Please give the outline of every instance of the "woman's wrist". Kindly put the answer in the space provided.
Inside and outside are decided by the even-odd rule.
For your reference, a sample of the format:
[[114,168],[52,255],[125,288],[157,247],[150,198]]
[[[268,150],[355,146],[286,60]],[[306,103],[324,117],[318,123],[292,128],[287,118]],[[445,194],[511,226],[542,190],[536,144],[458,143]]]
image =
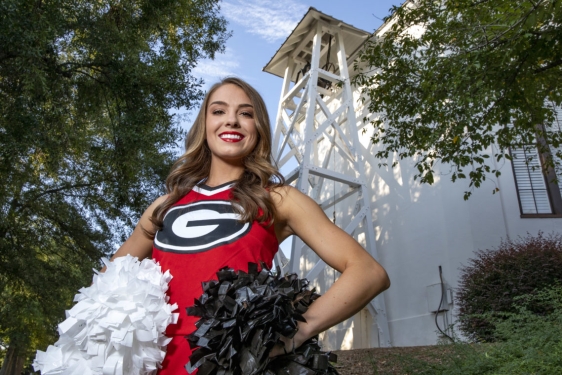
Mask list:
[[291,353],[305,342],[311,337],[315,334],[311,332],[309,324],[302,322],[298,322],[298,330],[292,338],[282,336],[280,339],[282,345],[276,345],[271,351],[269,355],[271,357]]
[[294,348],[298,348],[299,347],[306,341],[311,337],[315,335],[314,334],[311,329],[311,327],[308,323],[300,322],[298,324],[298,330],[292,340],[293,340],[294,344]]

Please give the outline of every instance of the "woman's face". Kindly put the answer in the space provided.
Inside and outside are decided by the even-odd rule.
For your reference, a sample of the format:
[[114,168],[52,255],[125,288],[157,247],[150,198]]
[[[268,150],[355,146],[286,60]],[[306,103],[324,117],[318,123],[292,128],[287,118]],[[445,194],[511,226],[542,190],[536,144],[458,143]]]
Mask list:
[[233,84],[225,84],[214,91],[209,98],[206,113],[206,137],[207,143],[211,151],[213,159],[218,158],[225,161],[231,162],[242,162],[243,158],[250,154],[256,146],[258,139],[258,134],[254,117],[254,109],[250,99],[244,91],[239,87]]

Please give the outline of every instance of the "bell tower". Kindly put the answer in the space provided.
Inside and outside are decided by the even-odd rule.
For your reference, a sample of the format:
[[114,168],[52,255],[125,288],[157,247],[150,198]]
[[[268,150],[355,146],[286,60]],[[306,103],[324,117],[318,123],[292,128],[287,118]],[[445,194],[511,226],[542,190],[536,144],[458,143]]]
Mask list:
[[[354,98],[350,82],[349,69],[362,45],[371,34],[311,8],[265,67],[265,71],[283,78],[275,125],[273,144],[273,158],[281,170],[294,166],[292,170],[284,174],[287,182],[292,184],[303,193],[314,199],[337,225],[360,242],[375,259],[379,260],[376,245],[369,191],[365,177],[365,166],[358,135],[358,121],[354,105],[358,98]],[[308,279],[323,293],[340,275],[328,266],[301,240],[294,236],[288,270]],[[381,294],[367,305],[376,331],[370,333],[366,346],[387,347],[391,345],[384,298]]]

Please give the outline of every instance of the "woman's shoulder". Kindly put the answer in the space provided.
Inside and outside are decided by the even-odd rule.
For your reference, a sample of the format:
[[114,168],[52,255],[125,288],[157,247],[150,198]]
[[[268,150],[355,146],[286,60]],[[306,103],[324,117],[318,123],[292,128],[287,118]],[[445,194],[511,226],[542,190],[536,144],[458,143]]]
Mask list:
[[289,185],[283,185],[279,186],[275,186],[270,188],[268,188],[271,197],[276,206],[278,206],[284,202],[286,198],[292,194],[293,194],[293,190],[297,191],[296,190],[295,188]]
[[168,194],[166,194],[161,196],[157,198],[156,198],[150,206],[151,207],[156,207],[160,205],[166,201],[169,197],[170,195]]
[[286,217],[288,213],[289,213],[304,200],[311,199],[292,186],[288,185],[281,186],[275,187],[270,190],[271,191],[270,195],[276,207],[276,210],[280,216]]
[[170,194],[165,194],[154,200],[153,204],[160,204],[164,202],[169,198]]
[[275,201],[276,198],[282,200],[285,198],[294,198],[298,199],[307,198],[309,197],[298,190],[298,189],[290,185],[283,185],[279,186],[273,187],[269,190],[273,193],[272,196]]
[[149,206],[146,210],[144,215],[143,216],[151,217],[154,210],[161,205],[169,198],[169,194],[165,194],[155,199]]

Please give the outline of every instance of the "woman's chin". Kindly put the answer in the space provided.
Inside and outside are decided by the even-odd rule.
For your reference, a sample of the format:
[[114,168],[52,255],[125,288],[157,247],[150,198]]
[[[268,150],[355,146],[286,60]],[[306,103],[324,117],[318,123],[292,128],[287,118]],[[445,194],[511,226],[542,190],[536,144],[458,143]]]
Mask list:
[[217,155],[213,155],[213,161],[225,163],[234,166],[243,166],[244,164],[244,160],[246,156],[246,154],[234,153],[224,153]]

